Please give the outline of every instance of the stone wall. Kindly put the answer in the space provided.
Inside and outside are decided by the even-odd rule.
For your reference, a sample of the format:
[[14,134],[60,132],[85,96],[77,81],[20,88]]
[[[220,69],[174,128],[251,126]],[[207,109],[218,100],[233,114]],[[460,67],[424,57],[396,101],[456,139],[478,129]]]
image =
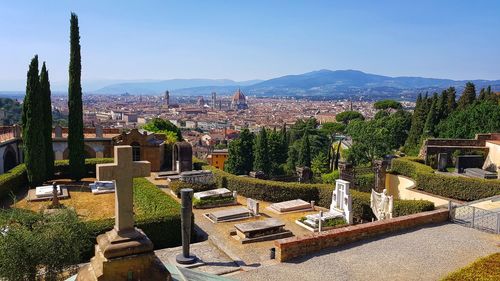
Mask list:
[[447,221],[449,213],[447,209],[440,209],[432,211],[426,212],[384,220],[344,227],[318,233],[311,234],[300,237],[294,237],[282,239],[275,241],[276,253],[276,260],[283,262],[305,255],[316,253],[323,249],[340,246],[364,239],[425,225],[439,223]]

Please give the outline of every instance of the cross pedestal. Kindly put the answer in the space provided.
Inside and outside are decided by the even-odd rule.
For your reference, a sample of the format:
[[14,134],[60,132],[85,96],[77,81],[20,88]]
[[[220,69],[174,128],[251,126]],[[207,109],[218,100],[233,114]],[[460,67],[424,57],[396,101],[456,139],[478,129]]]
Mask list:
[[145,177],[150,175],[150,163],[146,161],[132,161],[132,146],[114,146],[114,164],[96,164],[97,180],[115,180],[116,184],[115,191],[115,225],[113,229],[97,237],[97,244],[95,248],[95,255],[91,260],[90,264],[82,268],[77,275],[77,280],[171,280],[170,274],[165,267],[154,253],[154,247],[152,242],[142,231],[134,226],[133,199],[133,177]]

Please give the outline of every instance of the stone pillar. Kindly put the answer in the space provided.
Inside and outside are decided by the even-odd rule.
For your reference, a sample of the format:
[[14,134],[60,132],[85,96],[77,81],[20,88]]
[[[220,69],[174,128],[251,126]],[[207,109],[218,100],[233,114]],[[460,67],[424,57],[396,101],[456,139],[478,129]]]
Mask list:
[[182,239],[182,254],[177,255],[176,258],[177,263],[184,264],[191,264],[196,262],[197,258],[190,255],[191,226],[192,210],[192,205],[193,189],[186,188],[180,190],[181,196],[181,217]]
[[384,160],[375,160],[373,163],[373,167],[375,174],[375,184],[374,189],[378,192],[382,192],[385,188],[385,183],[386,175],[388,164],[388,162]]

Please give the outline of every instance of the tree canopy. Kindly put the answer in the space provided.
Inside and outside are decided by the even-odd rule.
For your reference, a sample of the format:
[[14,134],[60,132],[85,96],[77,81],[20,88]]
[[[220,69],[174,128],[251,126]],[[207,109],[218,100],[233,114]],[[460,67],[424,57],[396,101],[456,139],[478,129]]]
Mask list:
[[337,122],[341,122],[347,125],[350,121],[355,120],[363,120],[365,119],[363,115],[360,112],[356,111],[345,111],[336,115],[336,120]]
[[156,133],[161,133],[167,135],[167,137],[170,135],[175,134],[177,142],[178,141],[182,141],[182,134],[180,129],[168,120],[167,120],[160,118],[154,118],[147,123],[141,128],[145,130]]
[[399,110],[403,108],[403,107],[401,103],[394,100],[388,99],[384,100],[378,101],[374,103],[374,108],[378,110],[385,110],[390,109]]

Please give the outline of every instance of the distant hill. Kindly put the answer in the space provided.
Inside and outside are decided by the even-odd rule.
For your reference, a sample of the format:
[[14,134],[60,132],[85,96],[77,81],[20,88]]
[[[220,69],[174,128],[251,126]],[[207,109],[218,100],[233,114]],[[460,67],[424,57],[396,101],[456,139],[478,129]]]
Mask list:
[[[297,75],[289,75],[272,79],[255,84],[245,88],[247,93],[257,95],[300,96],[315,96],[313,95],[328,96],[332,95],[341,96],[345,95],[352,96],[366,96],[370,94],[384,95],[391,96],[426,91],[436,91],[453,86],[460,90],[467,81],[461,81],[446,79],[441,79],[417,77],[393,77],[371,74],[355,70],[320,70]],[[489,81],[487,80],[472,80],[476,85],[478,91],[483,87],[490,85],[496,90],[500,90],[500,80]]]
[[261,80],[254,80],[238,82],[227,79],[172,79],[168,80],[147,82],[132,82],[113,84],[91,92],[93,93],[100,94],[120,94],[124,93],[137,94],[160,94],[167,90],[172,91],[178,90],[178,89],[206,87],[210,94],[210,87],[225,87],[229,86],[231,87],[246,86],[261,82]]

